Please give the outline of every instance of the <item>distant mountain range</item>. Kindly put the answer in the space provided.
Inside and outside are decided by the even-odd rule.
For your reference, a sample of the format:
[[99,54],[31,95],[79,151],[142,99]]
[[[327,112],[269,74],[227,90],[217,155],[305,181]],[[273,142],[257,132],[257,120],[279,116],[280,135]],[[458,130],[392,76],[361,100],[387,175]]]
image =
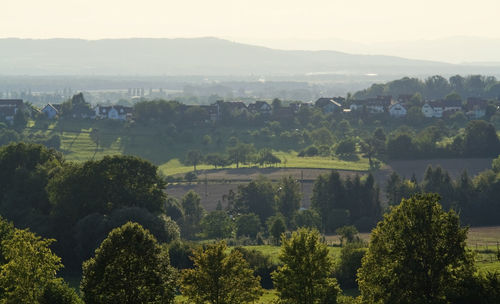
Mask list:
[[228,41],[216,38],[171,39],[152,39],[148,38],[91,40],[71,39],[46,39],[42,40],[8,38],[0,40],[0,75],[185,75],[314,75],[321,74],[344,75],[356,75],[377,74],[412,75],[470,73],[490,73],[499,69],[484,64],[472,65],[460,65],[431,61],[408,59],[394,56],[372,55],[357,55],[334,51],[308,51],[280,50]]

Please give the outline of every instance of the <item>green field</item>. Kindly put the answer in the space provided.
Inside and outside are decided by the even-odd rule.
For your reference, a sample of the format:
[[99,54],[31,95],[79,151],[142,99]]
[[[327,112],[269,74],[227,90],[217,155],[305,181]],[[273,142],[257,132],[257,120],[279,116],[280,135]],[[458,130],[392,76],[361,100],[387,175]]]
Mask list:
[[[131,128],[116,121],[65,121],[61,120],[50,125],[38,126],[31,123],[29,128],[25,129],[25,135],[37,133],[47,135],[58,134],[61,139],[61,150],[69,161],[81,162],[93,159],[99,159],[107,155],[123,154],[128,155],[135,155],[149,160],[159,167],[162,173],[166,175],[184,174],[193,170],[193,166],[187,166],[181,163],[185,156],[185,152],[191,149],[198,149],[204,153],[223,152],[223,148],[214,144],[205,146],[193,139],[193,143],[181,143],[173,142],[171,138],[165,134],[165,130],[148,127],[135,126]],[[350,160],[344,160],[334,157],[298,157],[296,149],[274,149],[275,154],[283,161],[278,167],[285,168],[318,168],[361,171],[367,171],[369,167],[368,159],[356,155]],[[91,138],[90,133],[94,129],[99,130],[99,148]],[[196,170],[209,170],[215,167],[208,165],[198,165]],[[256,167],[255,163],[250,165],[240,165],[240,167]],[[266,143],[256,143],[257,148],[263,147]],[[200,138],[202,133],[193,135],[194,138]],[[226,168],[237,168],[233,165]],[[229,132],[227,129],[221,132]]]

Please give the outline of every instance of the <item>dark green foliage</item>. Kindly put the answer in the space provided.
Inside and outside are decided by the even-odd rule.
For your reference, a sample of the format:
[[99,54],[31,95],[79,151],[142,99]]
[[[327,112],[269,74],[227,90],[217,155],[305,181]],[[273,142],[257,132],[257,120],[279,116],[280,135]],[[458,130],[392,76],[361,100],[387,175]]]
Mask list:
[[270,236],[274,241],[275,244],[279,244],[280,238],[281,240],[281,236],[286,230],[286,226],[285,219],[281,214],[277,214],[277,215],[270,217],[267,221],[267,226],[268,232]]
[[152,235],[138,224],[129,222],[121,227],[114,229],[102,243],[95,253],[95,257],[83,263],[83,273],[81,288],[86,304],[101,303],[173,303],[175,292],[174,273],[169,264],[168,252],[160,246]]
[[360,240],[358,231],[355,226],[343,226],[335,230],[337,235],[338,235],[342,246],[354,242],[359,242]]
[[230,238],[232,234],[234,228],[234,224],[232,220],[226,212],[221,210],[217,210],[209,213],[205,216],[201,222],[201,225],[203,232],[207,238],[215,238],[217,239]]
[[239,185],[234,201],[229,202],[229,208],[231,213],[234,214],[253,213],[259,216],[261,222],[265,222],[267,218],[275,214],[276,208],[275,196],[273,187],[270,181],[263,176],[259,176],[257,179],[246,185]]
[[264,254],[260,251],[253,249],[246,249],[242,247],[235,247],[233,250],[239,251],[243,257],[248,263],[250,267],[254,272],[254,276],[260,277],[260,282],[262,287],[266,289],[273,289],[273,282],[271,277],[271,273],[277,269],[277,265],[272,263],[270,257]]
[[356,281],[358,268],[359,269],[362,263],[362,259],[365,254],[367,250],[366,245],[360,242],[351,242],[342,247],[338,264],[336,264],[335,269],[335,275],[342,289],[348,289],[357,288],[358,286]]
[[165,182],[157,173],[157,168],[149,162],[130,156],[116,156],[110,157],[106,156],[101,161],[89,161],[81,165],[68,165],[61,174],[51,180],[47,187],[50,199],[54,207],[55,214],[59,217],[61,222],[74,223],[79,219],[94,212],[109,214],[114,210],[126,207],[136,207],[143,208],[153,213],[160,212],[166,199],[166,195],[164,191]]
[[277,186],[276,191],[277,210],[285,217],[287,224],[290,224],[293,218],[294,213],[299,210],[302,198],[302,194],[300,190],[300,183],[291,176],[283,177],[280,182]]
[[55,281],[49,283],[45,288],[41,297],[39,300],[39,304],[83,304],[83,302],[78,295],[74,289],[70,287],[67,283],[59,281]]
[[[373,176],[370,173],[363,181],[357,176],[353,179],[349,178],[342,180],[338,172],[333,171],[328,175],[320,175],[316,180],[313,189],[313,194],[311,200],[311,207],[321,215],[322,229],[326,232],[333,232],[336,228],[356,222],[361,219],[367,220],[374,225],[380,216],[380,210],[379,191],[374,182]],[[363,225],[362,229],[370,228]]]
[[170,264],[174,267],[178,269],[182,269],[193,268],[193,259],[192,261],[193,252],[199,245],[192,243],[184,241],[176,240],[168,245],[168,249],[170,261]]
[[258,216],[252,213],[247,214],[242,214],[236,218],[236,233],[237,237],[245,236],[254,239],[257,235],[261,228],[261,222]]
[[472,121],[467,124],[465,131],[464,142],[464,156],[469,157],[496,157],[500,152],[500,142],[493,126],[485,121]]
[[313,228],[320,229],[321,227],[321,218],[318,213],[314,210],[308,209],[304,210],[301,210],[296,212],[293,217],[293,225],[298,228]]
[[356,149],[356,146],[354,140],[350,139],[347,139],[340,141],[337,145],[335,152],[338,155],[345,156],[350,155],[354,153]]
[[186,193],[182,199],[182,207],[184,211],[184,216],[180,224],[181,228],[181,234],[186,238],[194,238],[196,233],[200,232],[200,223],[202,219],[205,212],[203,208],[200,203],[201,199],[199,195],[191,190]]
[[37,232],[42,233],[47,232],[47,218],[51,210],[51,205],[48,198],[46,187],[50,180],[61,167],[63,162],[62,157],[59,153],[48,149],[40,145],[32,144],[17,143],[0,148],[0,213],[9,220],[13,221],[20,227],[30,227]]
[[444,212],[438,202],[440,196],[433,194],[417,195],[409,199],[403,199],[401,204],[390,211],[372,232],[370,246],[364,258],[358,276],[358,280],[362,296],[365,301],[373,303],[446,303],[447,294],[457,289],[464,280],[473,276],[475,271],[473,256],[466,248],[467,229],[460,227],[458,216],[452,211]]
[[186,158],[184,162],[187,165],[192,165],[195,172],[196,172],[196,166],[199,164],[203,161],[203,156],[200,150],[189,150],[186,155]]

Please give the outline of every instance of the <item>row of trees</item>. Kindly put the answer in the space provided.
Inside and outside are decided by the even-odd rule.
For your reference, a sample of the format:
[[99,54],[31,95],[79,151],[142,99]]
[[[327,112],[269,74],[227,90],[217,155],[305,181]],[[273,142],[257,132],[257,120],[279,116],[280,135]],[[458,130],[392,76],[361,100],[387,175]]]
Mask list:
[[405,77],[401,79],[392,81],[385,84],[373,84],[370,88],[357,92],[352,96],[355,98],[360,98],[375,97],[385,95],[390,95],[394,96],[419,94],[427,99],[442,99],[452,93],[456,93],[465,98],[472,97],[499,98],[500,94],[500,82],[493,76],[472,75],[464,77],[459,75],[452,76],[448,79],[438,75],[434,75],[422,80],[415,78]]
[[[302,228],[288,236],[283,234],[279,256],[280,265],[271,275],[280,302],[309,304],[318,303],[496,303],[500,300],[500,276],[496,274],[479,275],[475,268],[473,255],[466,247],[467,228],[461,228],[457,213],[442,211],[437,194],[427,194],[405,199],[388,213],[373,231],[368,249],[358,253],[358,260],[362,256],[357,276],[361,293],[357,298],[343,296],[337,281],[333,276],[336,268],[328,248],[317,230]],[[173,303],[178,288],[189,302],[222,304],[227,303],[253,303],[263,294],[258,279],[241,249],[229,250],[224,242],[200,246],[192,252],[192,267],[179,272],[171,266],[167,247],[159,243],[151,233],[138,224],[130,222],[111,231],[95,252],[94,256],[84,263],[81,287],[84,303]],[[56,271],[62,267],[60,259],[47,248],[51,241],[42,239],[26,230],[16,230],[3,219],[0,223],[3,250],[0,263],[0,300],[5,303],[51,303],[74,304],[83,302],[61,279],[56,278]]]
[[50,150],[40,145],[19,143],[0,148],[0,212],[7,220],[12,221],[20,228],[28,228],[45,237],[55,238],[59,241],[53,245],[55,252],[62,257],[65,264],[69,270],[78,270],[83,260],[89,257],[97,246],[113,228],[120,226],[130,220],[137,221],[152,231],[158,239],[165,241],[179,238],[179,226],[165,214],[167,197],[164,191],[165,181],[158,173],[155,165],[135,157],[123,156],[106,157],[98,161],[90,161],[78,164],[65,161],[62,155],[54,150]]
[[196,166],[200,164],[207,164],[215,167],[213,168],[230,166],[230,165],[235,164],[237,168],[242,164],[257,164],[262,166],[264,165],[269,166],[281,163],[281,159],[274,155],[271,150],[266,148],[258,151],[254,148],[253,144],[237,143],[235,146],[229,146],[226,150],[226,154],[216,153],[212,153],[205,155],[199,150],[188,150],[184,164],[193,166],[194,171],[196,171]]
[[442,197],[442,203],[445,209],[453,209],[460,213],[462,222],[472,225],[496,225],[500,224],[500,205],[497,198],[500,194],[499,190],[500,172],[500,158],[493,159],[492,170],[487,170],[472,178],[465,171],[458,177],[454,180],[450,177],[449,173],[439,167],[436,168],[428,167],[421,182],[414,177],[407,179],[400,177],[397,173],[393,172],[387,183],[386,190],[388,200],[390,204],[394,205],[401,201],[402,198],[408,198],[416,193],[423,192],[428,192],[439,193]]

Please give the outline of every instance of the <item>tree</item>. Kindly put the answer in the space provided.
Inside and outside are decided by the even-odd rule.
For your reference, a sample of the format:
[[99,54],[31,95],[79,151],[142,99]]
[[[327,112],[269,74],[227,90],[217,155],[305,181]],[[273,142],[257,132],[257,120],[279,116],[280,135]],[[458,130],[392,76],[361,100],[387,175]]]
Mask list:
[[255,149],[253,145],[254,144],[250,144],[238,143],[234,146],[230,147],[227,148],[227,153],[231,161],[236,164],[236,167],[239,168],[239,164],[241,163],[245,163],[249,160],[249,156],[254,153]]
[[234,225],[231,219],[225,211],[220,210],[216,210],[211,212],[202,219],[201,225],[203,229],[204,234],[209,238],[216,238],[218,239],[231,237],[233,230]]
[[47,186],[49,198],[54,208],[53,212],[59,223],[71,225],[87,215],[97,212],[108,216],[114,210],[126,207],[137,207],[146,209],[152,213],[159,213],[166,202],[165,181],[158,173],[157,167],[149,162],[133,156],[105,156],[101,161],[88,161],[81,165],[72,164],[64,166],[64,170],[60,170],[59,174],[50,180]]
[[84,300],[86,304],[103,303],[173,303],[175,292],[174,273],[169,264],[168,251],[159,245],[153,235],[136,223],[130,222],[111,231],[108,236],[102,243],[95,253],[95,257],[83,263],[83,275],[81,285]]
[[354,153],[356,149],[355,142],[351,139],[345,139],[341,141],[340,141],[337,146],[335,152],[337,155],[346,156],[350,155]]
[[455,291],[465,278],[471,277],[475,270],[473,256],[466,248],[467,228],[461,228],[458,217],[453,211],[444,212],[439,204],[439,196],[435,194],[421,194],[402,200],[401,204],[390,211],[372,232],[369,248],[363,260],[361,268],[358,273],[358,280],[363,300],[372,303],[446,303],[446,295],[450,292]]
[[499,140],[494,127],[490,124],[484,121],[476,120],[468,123],[465,129],[464,144],[464,156],[469,157],[494,157],[498,156],[500,149],[500,140]]
[[196,173],[196,166],[203,161],[203,157],[200,150],[190,150],[187,152],[186,159],[186,164],[189,165],[193,165],[194,170]]
[[222,167],[227,165],[228,163],[227,159],[224,156],[224,155],[217,153],[211,153],[213,154],[208,154],[205,158],[205,162],[210,165],[213,165],[216,170],[217,168],[218,167]]
[[187,238],[193,238],[199,230],[200,223],[204,215],[205,211],[201,205],[201,199],[199,195],[194,191],[190,190],[184,196],[181,201],[182,207],[184,211],[184,217],[182,221],[181,230],[182,235]]
[[56,281],[52,281],[46,286],[40,299],[38,304],[84,304],[74,289],[70,287],[67,283],[58,280]]
[[283,177],[280,183],[278,184],[276,192],[277,209],[285,218],[289,225],[295,212],[300,209],[300,205],[302,198],[302,194],[300,190],[300,183],[291,176]]
[[43,294],[45,287],[50,283],[56,281],[56,272],[63,267],[61,263],[61,259],[53,253],[49,248],[50,244],[55,241],[52,239],[44,239],[27,230],[18,230],[16,229],[10,239],[3,240],[2,245],[3,254],[7,263],[3,265],[0,272],[0,284],[1,288],[4,292],[0,296],[2,303],[39,303],[39,300]]
[[259,217],[252,213],[247,214],[242,214],[236,218],[236,233],[237,237],[246,236],[250,238],[254,239],[260,230],[261,228],[261,223]]
[[262,293],[259,283],[259,278],[254,276],[252,271],[240,252],[236,250],[226,253],[227,247],[223,241],[212,245],[207,245],[205,249],[201,248],[195,249],[193,257],[194,269],[186,269],[182,271],[181,286],[182,294],[195,303],[229,304],[244,303],[249,303],[259,299]]
[[308,209],[304,210],[300,210],[294,214],[293,220],[293,224],[297,227],[299,228],[303,227],[308,228],[313,228],[320,229],[321,227],[321,218],[318,213],[314,210]]
[[265,222],[267,218],[275,214],[276,210],[276,205],[274,191],[273,187],[270,181],[263,176],[259,176],[257,179],[246,185],[240,185],[232,206],[228,206],[233,215],[234,214],[254,213],[259,216],[261,222]]
[[286,225],[284,217],[280,214],[277,214],[277,215],[270,217],[267,221],[268,230],[269,234],[273,239],[275,243],[275,244],[279,244],[280,239],[282,234],[286,231]]
[[367,250],[363,242],[354,242],[352,243],[348,243],[342,247],[340,254],[340,258],[338,263],[335,268],[335,276],[339,282],[342,289],[358,288],[356,280],[356,275],[359,268],[361,267],[362,259],[365,254]]
[[346,245],[347,244],[355,241],[359,241],[358,231],[355,226],[344,226],[337,229],[336,228],[336,233],[339,237],[342,246],[343,244],[344,246],[344,240]]
[[333,270],[333,262],[329,255],[329,251],[326,245],[320,241],[321,237],[318,231],[301,228],[292,234],[291,238],[282,237],[282,243],[279,258],[282,265],[272,275],[279,298],[287,303],[307,304],[311,303],[337,303],[337,295],[340,294],[340,289],[335,279],[331,278]]

